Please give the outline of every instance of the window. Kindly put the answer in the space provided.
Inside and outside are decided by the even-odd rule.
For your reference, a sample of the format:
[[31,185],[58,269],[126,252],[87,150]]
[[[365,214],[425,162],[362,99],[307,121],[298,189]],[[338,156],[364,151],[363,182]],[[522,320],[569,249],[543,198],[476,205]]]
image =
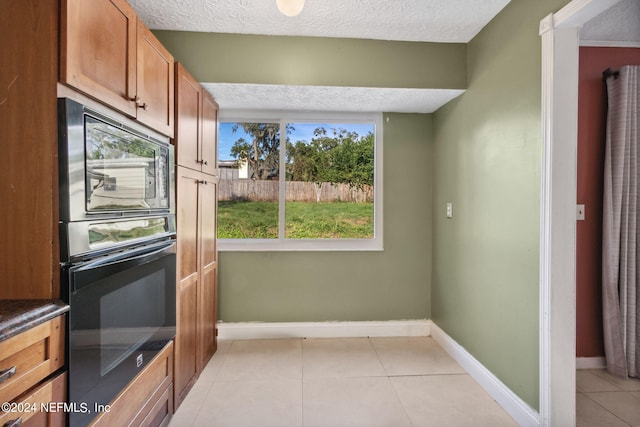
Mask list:
[[218,165],[220,176],[218,210],[218,237],[220,250],[382,250],[382,141],[381,114],[287,114],[241,112],[227,113],[220,116]]

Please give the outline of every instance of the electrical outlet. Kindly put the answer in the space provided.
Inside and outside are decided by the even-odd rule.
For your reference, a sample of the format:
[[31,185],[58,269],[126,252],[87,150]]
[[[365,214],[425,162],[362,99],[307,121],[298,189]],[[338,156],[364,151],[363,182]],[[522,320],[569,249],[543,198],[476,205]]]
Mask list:
[[446,214],[447,218],[452,218],[453,216],[453,207],[451,202],[448,202],[446,206]]

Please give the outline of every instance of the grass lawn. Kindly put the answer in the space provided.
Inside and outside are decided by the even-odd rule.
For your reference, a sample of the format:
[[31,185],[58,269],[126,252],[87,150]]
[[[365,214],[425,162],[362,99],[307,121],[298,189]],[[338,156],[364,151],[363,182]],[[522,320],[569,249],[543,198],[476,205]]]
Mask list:
[[[373,238],[373,203],[323,203],[287,202],[285,208],[286,238]],[[276,202],[223,201],[218,203],[218,228],[217,232],[219,238],[278,238],[278,206]]]

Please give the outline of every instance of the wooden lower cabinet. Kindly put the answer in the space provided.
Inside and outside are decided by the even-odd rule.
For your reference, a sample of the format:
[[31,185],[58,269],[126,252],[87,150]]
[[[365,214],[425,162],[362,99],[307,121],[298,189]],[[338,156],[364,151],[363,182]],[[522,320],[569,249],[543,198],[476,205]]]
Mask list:
[[176,358],[175,387],[175,408],[180,405],[210,358],[216,350],[217,288],[217,256],[216,237],[217,177],[183,167],[177,167],[176,179],[177,185],[177,304]]
[[201,371],[217,349],[216,331],[217,311],[217,292],[218,262],[216,233],[217,225],[217,179],[210,176],[205,176],[200,188],[199,212],[201,216],[199,241],[200,249],[200,282],[198,304],[199,321],[198,326],[198,371]]
[[64,333],[65,315],[61,315],[40,324],[0,343],[0,370],[3,374],[0,383],[0,403],[9,403],[8,410],[0,413],[0,425],[12,425],[11,422],[22,423],[17,425],[43,427],[56,426],[64,427],[66,420],[63,404],[66,400],[66,373],[61,372],[65,361],[64,348],[65,338]]
[[173,380],[174,344],[170,342],[135,378],[112,402],[108,412],[103,412],[92,422],[91,426],[155,426],[167,426],[173,413]]
[[54,318],[6,340],[0,343],[0,370],[4,372],[13,371],[12,375],[7,379],[2,381],[0,385],[0,402],[10,402],[30,389],[64,366],[64,327],[65,315]]
[[11,403],[12,407],[11,411],[0,413],[0,425],[19,425],[27,427],[64,427],[66,423],[66,416],[63,405],[66,399],[66,373],[62,373],[57,376],[41,384],[23,395]]

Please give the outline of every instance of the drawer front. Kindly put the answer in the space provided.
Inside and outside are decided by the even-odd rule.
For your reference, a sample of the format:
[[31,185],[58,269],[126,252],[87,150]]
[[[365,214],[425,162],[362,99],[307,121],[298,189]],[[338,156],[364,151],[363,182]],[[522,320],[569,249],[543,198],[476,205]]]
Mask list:
[[[170,342],[132,381],[111,403],[109,412],[103,412],[89,425],[93,427],[100,426],[137,426],[150,424],[162,410],[163,404],[170,415],[173,411],[173,399],[167,396],[173,394],[173,342]],[[169,417],[158,417],[164,421]],[[150,413],[155,411],[155,414],[147,418]]]
[[[64,403],[66,399],[66,373],[62,373],[56,377],[42,384],[33,390],[26,393],[18,400],[11,403],[11,411],[7,412],[0,412],[0,427],[4,425],[18,419],[22,420],[22,426],[45,427],[64,427],[66,420],[66,416],[60,403]],[[44,412],[40,409],[51,409],[54,411],[48,412]]]
[[151,400],[149,407],[154,401],[155,403],[151,408],[148,414],[138,423],[138,419],[144,414],[143,410],[133,422],[132,425],[138,425],[141,427],[155,427],[166,426],[168,424],[173,412],[173,384],[171,383],[162,391],[161,389]]
[[63,315],[35,327],[0,343],[0,371],[6,373],[5,378],[0,384],[0,402],[10,402],[29,389],[63,366],[64,362],[64,315]]

